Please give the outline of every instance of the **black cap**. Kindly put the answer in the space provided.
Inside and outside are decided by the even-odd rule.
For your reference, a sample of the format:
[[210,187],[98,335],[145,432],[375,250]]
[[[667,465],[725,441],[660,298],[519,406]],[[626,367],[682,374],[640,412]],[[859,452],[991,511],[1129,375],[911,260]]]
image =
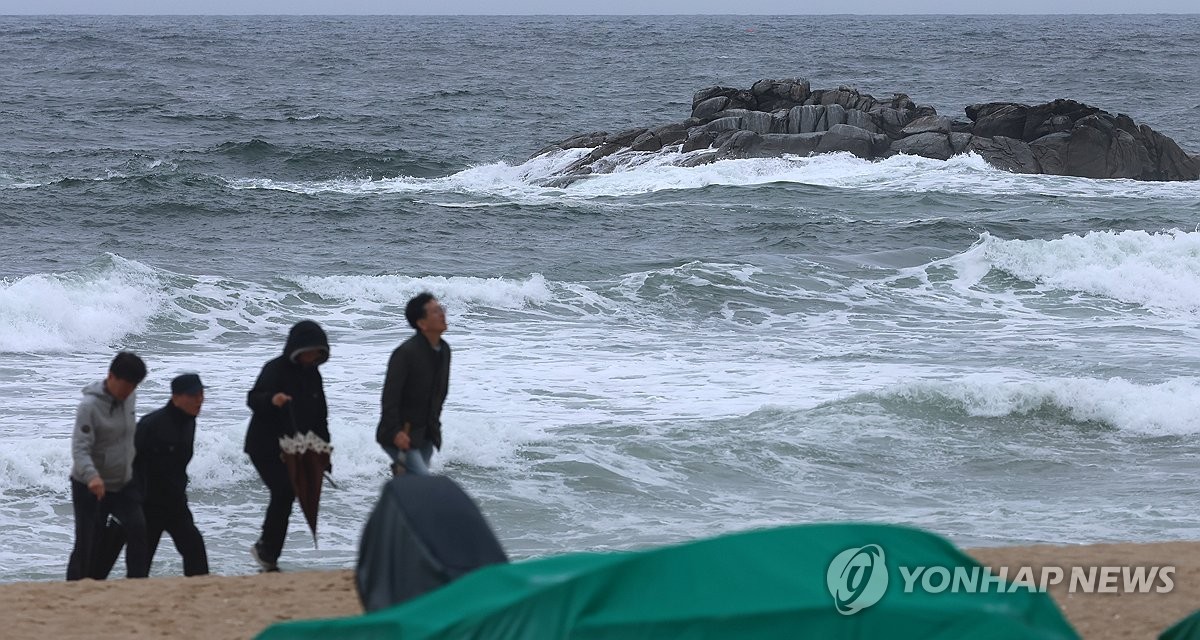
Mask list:
[[180,375],[174,378],[171,382],[171,391],[173,395],[178,394],[196,394],[202,392],[204,388],[200,378],[197,374],[190,373]]

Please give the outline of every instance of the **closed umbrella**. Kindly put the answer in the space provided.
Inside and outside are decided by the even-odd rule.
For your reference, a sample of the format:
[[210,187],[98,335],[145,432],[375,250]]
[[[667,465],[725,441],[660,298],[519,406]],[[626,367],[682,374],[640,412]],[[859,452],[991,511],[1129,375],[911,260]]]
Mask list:
[[305,432],[290,436],[284,436],[279,439],[282,459],[286,465],[293,488],[314,539],[314,547],[318,546],[316,532],[323,477],[326,472],[331,469],[331,459],[332,445],[312,432]]

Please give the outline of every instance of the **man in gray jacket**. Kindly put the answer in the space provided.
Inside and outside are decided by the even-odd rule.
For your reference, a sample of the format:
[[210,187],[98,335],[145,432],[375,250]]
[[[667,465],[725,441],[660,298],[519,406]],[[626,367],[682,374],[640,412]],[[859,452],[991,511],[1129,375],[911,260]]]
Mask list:
[[135,389],[146,376],[147,370],[143,361],[133,353],[119,352],[112,361],[105,379],[88,385],[83,390],[83,397],[77,409],[72,441],[71,491],[75,522],[75,541],[67,569],[67,580],[77,580],[87,577],[98,577],[97,566],[98,547],[109,515],[121,523],[127,537],[126,560],[127,578],[147,577],[149,569],[145,522],[137,489],[132,483],[136,425],[135,414]]

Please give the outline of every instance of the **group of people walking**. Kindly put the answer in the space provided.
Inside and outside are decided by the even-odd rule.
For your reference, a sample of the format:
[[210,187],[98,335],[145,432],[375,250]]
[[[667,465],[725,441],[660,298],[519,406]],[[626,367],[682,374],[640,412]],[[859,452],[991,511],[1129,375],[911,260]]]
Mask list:
[[[151,561],[164,531],[170,535],[183,559],[185,576],[208,574],[207,551],[187,501],[187,466],[193,455],[196,420],[204,400],[204,387],[198,374],[187,372],[171,380],[171,396],[166,406],[135,420],[137,386],[148,376],[145,362],[132,352],[119,352],[111,362],[105,378],[84,387],[72,437],[71,495],[75,521],[75,539],[67,570],[67,580],[106,578],[124,546],[128,578],[148,577]],[[328,412],[319,366],[328,360],[331,351],[326,333],[317,323],[307,319],[291,326],[282,355],[265,363],[246,399],[252,413],[243,448],[270,494],[259,538],[250,550],[261,571],[277,571],[295,498],[278,439],[309,432],[329,443]],[[445,310],[432,294],[425,292],[409,300],[404,315],[416,333],[393,351],[386,370],[376,440],[391,459],[393,473],[428,474],[434,449],[442,448],[440,415],[448,390],[451,347],[440,338],[447,328]]]

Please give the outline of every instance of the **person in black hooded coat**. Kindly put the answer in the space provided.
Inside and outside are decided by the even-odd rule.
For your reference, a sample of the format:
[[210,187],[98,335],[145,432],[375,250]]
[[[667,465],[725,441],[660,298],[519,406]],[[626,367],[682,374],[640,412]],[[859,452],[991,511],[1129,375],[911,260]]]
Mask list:
[[253,414],[247,431],[244,449],[271,494],[259,539],[251,548],[251,553],[263,571],[278,571],[277,562],[282,550],[295,497],[278,442],[280,437],[311,431],[326,441],[330,441],[323,383],[318,367],[329,358],[329,343],[324,331],[316,322],[305,320],[294,325],[290,330],[283,354],[265,364],[247,397],[247,403]]

